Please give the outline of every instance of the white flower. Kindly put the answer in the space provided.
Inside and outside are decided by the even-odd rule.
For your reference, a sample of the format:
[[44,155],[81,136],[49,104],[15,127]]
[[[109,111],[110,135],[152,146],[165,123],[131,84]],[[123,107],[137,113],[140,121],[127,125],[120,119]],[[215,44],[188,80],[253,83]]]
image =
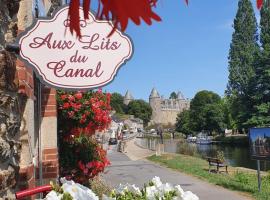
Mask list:
[[103,194],[102,199],[103,200],[116,200],[116,198],[110,197],[107,196]]
[[160,177],[155,176],[152,180],[153,184],[157,187],[160,187],[162,185],[162,181],[161,183]]
[[165,184],[163,184],[157,188],[159,191],[159,195],[163,197],[165,193],[167,193],[174,190],[174,189],[171,184],[167,183]]
[[176,185],[178,186],[175,186],[176,191],[178,196],[182,196],[184,194],[184,190],[182,189],[180,185]]
[[[153,186],[149,186],[145,188],[146,190],[146,199],[149,200],[156,200],[156,199],[160,200],[164,197],[165,193],[172,192],[170,191],[175,191],[177,196],[173,197],[173,200],[199,200],[198,196],[189,191],[184,192],[180,185],[173,187],[170,183],[163,184],[159,177],[152,178]],[[95,193],[90,189],[72,181],[69,181],[64,178],[61,178],[62,186],[63,191],[70,194],[74,200],[99,200]],[[112,191],[113,194],[117,194],[124,195],[125,192],[128,191],[134,194],[142,195],[139,187],[127,183],[128,184],[122,185],[121,183],[117,189]],[[45,200],[61,200],[63,194],[59,194],[54,191],[52,191],[46,196]],[[116,200],[116,197],[109,197],[104,194],[102,200]]]
[[61,182],[65,184],[62,185],[63,191],[68,193],[72,196],[74,200],[97,200],[99,199],[90,189],[79,184],[75,183],[72,181],[68,181],[64,179],[61,179]]
[[120,183],[119,187],[116,189],[116,193],[124,194],[124,192],[128,189],[127,185],[124,185]]
[[58,194],[54,191],[49,192],[46,196],[45,199],[46,200],[61,200],[62,196],[62,194]]
[[181,196],[183,200],[199,200],[199,199],[196,195],[189,191],[185,191],[187,192],[183,192],[185,193]]
[[129,189],[130,191],[135,193],[136,194],[142,195],[141,194],[140,188],[135,186],[135,184],[131,185],[130,185]]
[[166,184],[162,184],[160,188],[163,189],[161,190],[165,192],[163,193],[169,192],[174,190],[173,186],[171,184],[167,183]]
[[157,190],[156,186],[148,186],[150,187],[146,187],[146,196],[148,200],[154,200],[156,195],[159,195],[159,191]]

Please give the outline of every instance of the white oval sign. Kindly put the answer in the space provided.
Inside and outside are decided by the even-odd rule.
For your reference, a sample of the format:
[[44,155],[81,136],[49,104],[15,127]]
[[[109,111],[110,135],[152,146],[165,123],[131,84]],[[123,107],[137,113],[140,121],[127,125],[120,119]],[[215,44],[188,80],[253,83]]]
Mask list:
[[[19,40],[20,48],[20,57],[34,68],[41,77],[43,81],[51,86],[64,89],[88,89],[100,87],[105,85],[112,81],[121,65],[125,63],[132,55],[132,43],[130,39],[118,30],[113,33],[111,37],[107,37],[113,28],[112,24],[107,21],[102,21],[96,20],[93,14],[89,12],[89,20],[80,20],[82,38],[77,38],[69,32],[68,7],[64,7],[57,12],[52,19],[38,19],[36,23],[21,35]],[[80,7],[80,16],[83,16],[83,11]]]

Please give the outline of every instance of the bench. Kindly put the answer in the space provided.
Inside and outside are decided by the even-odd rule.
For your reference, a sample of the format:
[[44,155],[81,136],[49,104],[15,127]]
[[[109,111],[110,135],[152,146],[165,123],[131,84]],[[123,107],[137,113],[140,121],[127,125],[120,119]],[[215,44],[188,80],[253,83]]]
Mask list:
[[208,157],[207,160],[209,164],[209,172],[211,172],[211,166],[215,166],[217,169],[217,173],[221,172],[219,170],[221,167],[225,167],[226,171],[227,174],[228,172],[228,166],[225,162],[220,160],[221,159],[216,158],[212,158]]

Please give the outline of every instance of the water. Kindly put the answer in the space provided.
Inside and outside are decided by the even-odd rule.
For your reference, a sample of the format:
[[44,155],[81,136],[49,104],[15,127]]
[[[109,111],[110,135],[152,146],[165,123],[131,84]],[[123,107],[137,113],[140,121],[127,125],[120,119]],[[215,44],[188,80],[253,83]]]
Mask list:
[[[188,143],[184,141],[176,140],[164,140],[164,148],[165,152],[174,153],[179,153],[193,156],[198,155],[202,157],[216,157],[217,151],[221,151],[224,153],[224,157],[226,161],[230,166],[239,167],[243,167],[253,169],[257,169],[257,165],[255,160],[251,160],[250,155],[249,148],[242,146],[234,146],[218,144],[204,145],[195,144],[191,143]],[[137,138],[137,144],[141,146],[152,150],[156,150],[156,146],[159,142],[159,139],[145,139],[147,138],[141,139]],[[261,170],[265,171],[270,170],[270,162],[261,161]]]

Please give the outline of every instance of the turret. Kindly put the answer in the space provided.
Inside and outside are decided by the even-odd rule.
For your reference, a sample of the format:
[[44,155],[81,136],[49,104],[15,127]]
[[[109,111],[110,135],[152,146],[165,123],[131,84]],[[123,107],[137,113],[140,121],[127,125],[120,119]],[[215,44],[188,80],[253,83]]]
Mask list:
[[159,123],[160,119],[159,118],[161,110],[161,98],[158,92],[155,88],[153,88],[149,97],[149,103],[152,109],[152,120],[154,120],[154,121]]
[[181,94],[183,93],[179,91],[177,94],[177,99],[179,99],[184,100],[185,98],[183,94]]
[[133,101],[134,99],[132,95],[128,89],[124,97],[124,104],[127,105],[128,105],[130,101]]

